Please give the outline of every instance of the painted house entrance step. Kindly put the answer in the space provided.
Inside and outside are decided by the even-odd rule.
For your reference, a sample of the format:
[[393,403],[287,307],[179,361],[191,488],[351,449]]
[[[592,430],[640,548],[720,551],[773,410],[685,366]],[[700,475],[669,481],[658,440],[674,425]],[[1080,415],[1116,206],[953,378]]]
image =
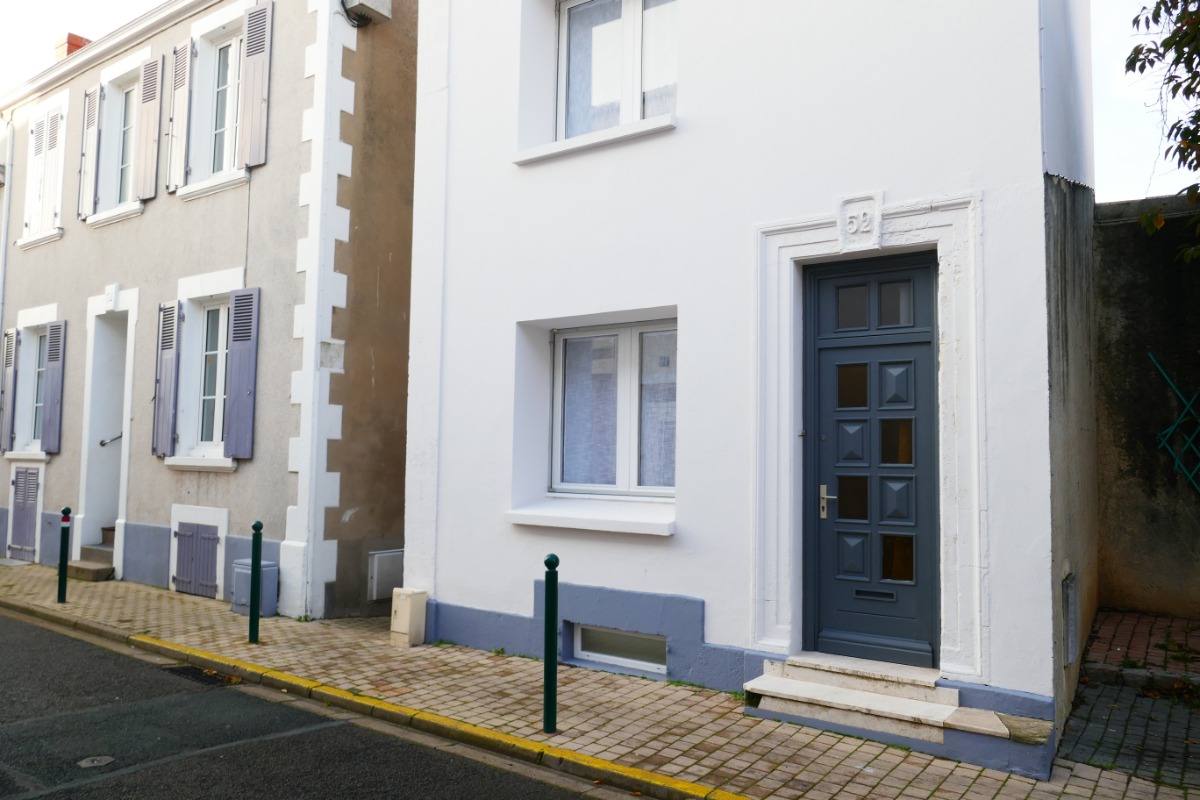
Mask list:
[[808,652],[781,662],[765,662],[763,675],[745,684],[747,713],[761,717],[776,717],[841,730],[875,733],[888,742],[903,739],[942,745],[948,730],[1031,743],[1044,742],[1052,730],[1049,722],[999,714],[993,711],[959,706],[959,690],[937,686],[939,671]]
[[67,574],[69,578],[87,581],[105,581],[111,579],[114,573],[114,568],[111,563],[107,564],[88,560],[70,561],[67,566]]
[[90,545],[83,545],[81,548],[81,560],[106,564],[112,567],[113,563],[114,545],[110,543]]

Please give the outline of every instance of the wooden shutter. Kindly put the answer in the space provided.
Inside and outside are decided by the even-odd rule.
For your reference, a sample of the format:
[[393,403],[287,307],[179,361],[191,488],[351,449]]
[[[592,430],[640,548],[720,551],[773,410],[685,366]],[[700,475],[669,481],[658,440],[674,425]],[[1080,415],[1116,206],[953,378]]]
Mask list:
[[97,205],[98,178],[97,169],[100,135],[100,109],[102,97],[102,90],[100,86],[96,86],[85,93],[84,108],[83,143],[82,148],[77,215],[79,219],[85,219],[95,213]]
[[190,78],[193,60],[193,50],[191,41],[187,40],[173,50],[173,63],[172,86],[170,99],[171,109],[169,131],[169,159],[167,185],[167,192],[173,192],[187,182],[188,135],[190,102]]
[[24,232],[26,236],[41,232],[45,161],[46,119],[44,116],[30,123],[30,145],[29,166],[26,178],[26,199],[24,219]]
[[135,143],[134,188],[136,197],[142,200],[154,198],[156,193],[158,155],[158,141],[160,130],[161,107],[162,57],[145,61],[141,67],[140,96]]
[[43,184],[41,210],[41,231],[47,231],[59,226],[62,189],[62,154],[64,147],[64,139],[62,127],[63,119],[61,112],[55,110],[48,115],[46,122],[45,157],[43,171]]
[[49,323],[46,330],[47,342],[46,362],[43,379],[43,407],[41,448],[44,453],[58,453],[60,449],[62,412],[62,405],[65,352],[65,320]]
[[226,367],[227,377],[227,389],[224,451],[225,457],[247,459],[252,457],[256,387],[256,373],[260,288],[232,291],[230,313],[230,341]]
[[19,345],[19,333],[15,328],[4,332],[3,349],[3,380],[0,397],[0,451],[6,452],[12,449],[14,434],[15,406],[17,370],[17,360]]
[[159,306],[159,319],[153,430],[152,439],[152,454],[159,456],[174,456],[178,374],[179,330],[181,319],[179,303],[169,303]]
[[244,18],[244,52],[241,78],[240,103],[238,122],[238,141],[237,166],[253,167],[265,163],[266,155],[271,36],[272,3],[268,1],[259,4],[247,11]]

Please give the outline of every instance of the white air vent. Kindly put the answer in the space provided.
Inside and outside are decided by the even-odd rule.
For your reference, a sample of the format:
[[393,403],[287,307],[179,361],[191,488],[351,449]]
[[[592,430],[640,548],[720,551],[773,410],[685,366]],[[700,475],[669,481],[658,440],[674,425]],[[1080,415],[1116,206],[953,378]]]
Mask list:
[[392,589],[403,586],[403,549],[388,550],[368,553],[368,601],[392,598]]

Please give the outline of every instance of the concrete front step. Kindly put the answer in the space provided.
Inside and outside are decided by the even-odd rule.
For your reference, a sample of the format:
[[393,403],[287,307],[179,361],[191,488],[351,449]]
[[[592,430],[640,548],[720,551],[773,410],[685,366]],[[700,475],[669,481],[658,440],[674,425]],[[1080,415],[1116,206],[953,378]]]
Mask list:
[[67,574],[69,578],[87,581],[103,581],[111,579],[114,573],[114,567],[110,564],[81,560],[69,562],[67,566]]
[[1044,744],[1053,730],[1049,721],[1010,716],[983,709],[960,707],[958,691],[936,686],[937,671],[825,655],[807,653],[784,662],[765,662],[763,675],[745,684],[747,709],[756,716],[769,717],[776,714],[797,722],[826,723],[836,730],[849,730],[860,735],[878,734],[886,740],[900,738],[942,745],[947,730],[1030,744]]
[[804,653],[790,658],[785,662],[765,662],[764,669],[766,674],[812,683],[870,692],[932,703],[955,706],[959,704],[959,690],[935,686],[940,674],[937,670],[877,662],[821,653]]
[[106,564],[112,567],[113,563],[114,544],[97,544],[95,545],[83,545],[81,548],[81,560],[91,562]]
[[106,526],[101,528],[102,537],[102,541],[104,544],[111,545],[115,543],[115,526]]

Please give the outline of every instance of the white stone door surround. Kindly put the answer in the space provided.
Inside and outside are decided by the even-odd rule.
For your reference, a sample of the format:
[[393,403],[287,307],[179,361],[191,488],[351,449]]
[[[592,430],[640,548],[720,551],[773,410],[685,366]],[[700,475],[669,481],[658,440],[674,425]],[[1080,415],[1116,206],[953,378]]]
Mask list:
[[983,276],[980,267],[979,220],[980,196],[967,195],[885,206],[882,191],[843,199],[831,215],[760,228],[758,232],[759,282],[758,358],[759,436],[754,646],[787,655],[801,651],[802,590],[801,535],[803,352],[798,345],[803,326],[802,269],[808,264],[924,250],[937,251],[937,361],[940,558],[940,670],[945,677],[979,681],[983,677],[985,600],[981,585],[984,528],[981,520],[986,464],[982,457],[984,374],[978,359]]

